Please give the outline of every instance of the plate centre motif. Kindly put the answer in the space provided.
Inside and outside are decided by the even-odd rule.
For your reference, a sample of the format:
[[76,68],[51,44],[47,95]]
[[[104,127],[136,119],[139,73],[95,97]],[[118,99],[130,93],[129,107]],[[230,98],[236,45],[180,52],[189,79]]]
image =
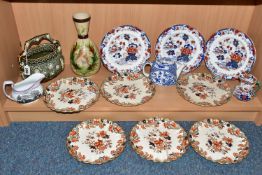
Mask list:
[[155,128],[147,134],[149,135],[145,137],[148,140],[149,144],[149,148],[156,152],[160,152],[165,151],[171,149],[172,145],[171,145],[172,143],[171,138],[169,132],[165,131],[162,131],[162,133],[159,129],[155,129]]

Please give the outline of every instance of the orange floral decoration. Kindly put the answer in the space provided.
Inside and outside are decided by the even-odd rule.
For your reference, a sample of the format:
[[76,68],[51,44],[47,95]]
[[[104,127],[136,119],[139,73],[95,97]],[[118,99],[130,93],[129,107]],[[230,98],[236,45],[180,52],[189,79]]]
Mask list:
[[192,52],[192,50],[188,48],[181,48],[181,53],[185,55],[190,55]]
[[232,54],[230,55],[231,59],[232,60],[238,62],[239,62],[243,59],[237,54]]
[[132,47],[128,47],[127,50],[128,53],[133,53],[133,54],[138,52],[137,48]]

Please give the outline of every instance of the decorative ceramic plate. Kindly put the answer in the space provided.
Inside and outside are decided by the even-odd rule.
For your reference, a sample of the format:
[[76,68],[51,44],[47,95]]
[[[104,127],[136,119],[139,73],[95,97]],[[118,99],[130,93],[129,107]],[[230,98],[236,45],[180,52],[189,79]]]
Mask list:
[[150,56],[151,52],[151,47],[150,42],[148,38],[144,32],[137,28],[133,26],[128,25],[124,25],[116,28],[106,34],[102,41],[100,47],[102,56],[102,60],[104,64],[110,71],[122,73],[127,72],[137,72],[141,71],[146,61]]
[[186,147],[188,146],[187,134],[183,128],[178,124],[171,120],[162,118],[150,118],[139,122],[131,131],[130,135],[130,139],[133,149],[142,157],[148,160],[151,160],[155,162],[168,162],[173,161],[177,159],[183,155],[186,151]]
[[101,164],[109,161],[114,159],[120,155],[124,149],[125,145],[126,139],[123,129],[117,124],[105,119],[95,119],[91,120],[85,121],[75,126],[72,130],[68,135],[66,144],[70,155],[79,161],[86,163],[95,164]]
[[122,106],[134,106],[142,104],[148,101],[154,96],[155,92],[155,87],[148,78],[143,75],[144,74],[137,73],[133,73],[131,74],[124,74],[122,75],[116,74],[110,77],[102,83],[101,89],[101,93],[106,99],[112,103]]
[[80,77],[69,77],[71,78],[67,78],[61,79],[55,82],[53,82],[46,88],[45,93],[45,99],[44,99],[48,107],[53,110],[59,112],[67,113],[78,112],[84,110],[98,100],[99,96],[99,89],[97,85],[89,79]]
[[205,42],[203,36],[195,29],[190,26],[183,24],[178,24],[180,25],[175,25],[169,28],[162,32],[158,38],[155,48],[155,51],[157,60],[162,60],[160,59],[166,58],[170,59],[171,62],[175,62],[179,68],[180,65],[181,67],[185,66],[184,70],[183,68],[183,73],[187,73],[197,68],[201,63],[204,57],[205,47]]
[[197,122],[192,126],[189,132],[190,139],[191,145],[196,152],[208,160],[222,164],[230,164],[239,162],[247,156],[249,152],[249,143],[244,133],[238,128],[234,125],[219,119],[205,119],[205,120]]
[[205,59],[207,68],[216,76],[226,79],[237,79],[242,72],[250,72],[254,64],[256,59],[255,52],[255,48],[253,43],[251,39],[245,34],[235,29],[229,28],[220,30],[211,36],[207,43],[206,57]]
[[189,74],[179,78],[176,87],[178,92],[183,98],[192,103],[201,106],[216,106],[221,105],[228,102],[230,99],[232,95],[232,91],[228,84],[221,80],[214,80],[212,76],[213,75],[202,73],[196,73],[192,74]]

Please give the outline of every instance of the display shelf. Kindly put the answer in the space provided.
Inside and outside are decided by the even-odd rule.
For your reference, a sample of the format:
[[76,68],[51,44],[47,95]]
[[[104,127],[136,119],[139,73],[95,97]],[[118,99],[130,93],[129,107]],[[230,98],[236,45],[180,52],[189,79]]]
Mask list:
[[[52,1],[48,0],[0,0],[0,58],[1,62],[0,67],[0,80],[1,84],[6,80],[12,80],[16,82],[20,80],[17,58],[17,56],[22,50],[21,46],[25,41],[34,36],[44,33],[50,33],[52,37],[60,41],[65,61],[67,65],[65,69],[56,79],[64,77],[75,76],[68,65],[70,62],[69,55],[72,45],[76,39],[76,34],[72,18],[72,14],[79,11],[85,11],[90,13],[92,17],[89,34],[98,46],[104,35],[114,27],[125,24],[131,24],[140,28],[146,32],[151,41],[153,54],[157,38],[162,31],[172,25],[181,23],[188,24],[198,29],[203,35],[206,40],[216,31],[221,28],[230,27],[236,28],[248,34],[253,40],[255,44],[257,52],[257,60],[252,72],[258,79],[262,80],[262,26],[261,19],[262,9],[261,0],[216,0],[212,1],[204,0],[180,0],[170,1],[166,0],[162,1],[158,0],[149,1],[95,0],[56,0]],[[142,105],[134,107],[123,107],[112,104],[100,96],[99,100],[91,107],[79,113],[69,114],[57,113],[48,109],[42,99],[32,103],[23,105],[11,101],[6,98],[2,92],[0,95],[0,126],[4,126],[16,121],[76,121],[85,120],[89,118],[98,117],[121,121],[125,121],[140,120],[147,117],[157,116],[168,117],[178,120],[188,120],[186,121],[199,120],[208,117],[216,117],[227,120],[237,121],[253,121],[257,124],[262,124],[262,92],[260,91],[255,99],[249,102],[242,102],[233,97],[229,102],[221,106],[213,107],[201,107],[190,103],[180,97],[176,90],[175,86],[171,87],[163,87],[157,86],[155,96],[148,102]],[[103,80],[111,74],[103,66],[99,72],[90,78],[100,86]],[[195,72],[208,72],[202,62],[202,67]],[[233,88],[239,82],[235,81],[228,81]],[[154,53],[151,58],[154,59]],[[45,87],[49,82],[44,84]]]
[[[262,108],[262,104],[258,98],[256,98],[249,102],[242,102],[233,97],[231,99],[229,102],[221,106],[213,107],[203,107],[192,104],[182,98],[177,92],[175,86],[166,87],[160,86],[156,86],[156,93],[154,97],[148,102],[142,105],[137,106],[133,107],[124,107],[113,104],[109,102],[101,95],[98,101],[93,105],[89,108],[84,111],[87,112],[93,113],[98,112],[120,112],[124,113],[133,112],[192,112],[226,112],[224,111],[233,112],[239,112],[243,111],[250,112],[259,112]],[[4,110],[8,112],[37,112],[35,111],[44,112],[50,112],[50,109],[46,107],[45,103],[41,98],[39,100],[30,104],[19,104],[10,100],[7,100],[4,105]],[[112,74],[103,67],[102,66],[100,70],[96,75],[90,77],[99,87],[103,81],[107,77]],[[53,80],[66,77],[75,76],[70,68],[70,66],[66,66],[64,71],[57,77]],[[204,65],[195,72],[208,72]],[[233,88],[237,81],[228,81],[232,88]],[[45,88],[50,82],[48,82],[44,84]],[[68,114],[67,117],[71,117]],[[20,79],[18,77],[18,82]],[[74,117],[74,115],[71,116]]]

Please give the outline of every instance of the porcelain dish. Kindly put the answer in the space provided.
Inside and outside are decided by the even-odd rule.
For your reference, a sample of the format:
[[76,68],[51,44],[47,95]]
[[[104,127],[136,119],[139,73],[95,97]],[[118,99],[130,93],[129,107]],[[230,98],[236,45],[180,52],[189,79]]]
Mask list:
[[228,102],[232,96],[232,90],[228,84],[224,81],[220,80],[215,80],[212,76],[211,74],[201,73],[196,73],[192,74],[189,74],[179,78],[177,85],[177,91],[183,98],[192,103],[201,106],[218,106],[224,104]]
[[141,71],[146,61],[150,56],[151,52],[151,45],[149,40],[146,34],[142,31],[136,27],[129,25],[124,25],[115,28],[111,31],[106,34],[103,39],[100,46],[102,60],[104,64],[108,69],[110,71],[116,73],[116,72],[121,73],[131,72],[135,73]]
[[155,118],[151,118],[141,121],[131,129],[130,138],[131,144],[134,150],[142,157],[148,160],[151,160],[155,162],[168,162],[176,160],[182,156],[186,152],[186,148],[188,145],[187,134],[181,126],[175,122],[166,118]]
[[207,48],[205,58],[207,68],[211,71],[214,76],[226,79],[238,79],[242,71],[247,73],[251,71],[253,67],[256,60],[255,48],[252,40],[244,33],[232,28],[225,28],[227,29],[222,29],[215,33],[211,37],[207,42]]
[[197,122],[192,126],[189,132],[189,136],[191,145],[196,152],[208,160],[221,164],[228,164],[237,163],[241,161],[248,155],[249,151],[249,143],[244,133],[238,128],[234,125],[228,122],[222,120],[216,119],[205,119],[205,120]]
[[205,46],[205,42],[203,36],[194,28],[188,25],[183,24],[179,24],[171,27],[162,32],[158,38],[156,43],[155,50],[156,60],[160,60],[164,58],[169,58],[171,62],[175,61],[179,70],[179,66],[184,67],[183,72],[181,73],[186,73],[190,72],[199,67],[201,63],[204,58]]
[[80,162],[92,164],[102,164],[114,159],[120,155],[123,151],[125,146],[126,138],[123,130],[118,124],[108,120],[104,119],[94,119],[82,122],[72,129],[69,133],[66,141],[66,145],[68,149],[70,155]]
[[131,74],[122,74],[124,75],[115,74],[111,76],[104,81],[100,89],[101,93],[109,102],[122,106],[135,106],[146,103],[148,101],[154,96],[155,92],[155,87],[149,79],[142,74],[140,73],[133,73]]
[[49,108],[57,112],[70,113],[83,111],[97,101],[99,97],[99,89],[97,85],[93,82],[87,78],[77,77],[71,77],[67,78],[64,78],[51,83],[46,89],[45,92],[45,96],[44,100]]

